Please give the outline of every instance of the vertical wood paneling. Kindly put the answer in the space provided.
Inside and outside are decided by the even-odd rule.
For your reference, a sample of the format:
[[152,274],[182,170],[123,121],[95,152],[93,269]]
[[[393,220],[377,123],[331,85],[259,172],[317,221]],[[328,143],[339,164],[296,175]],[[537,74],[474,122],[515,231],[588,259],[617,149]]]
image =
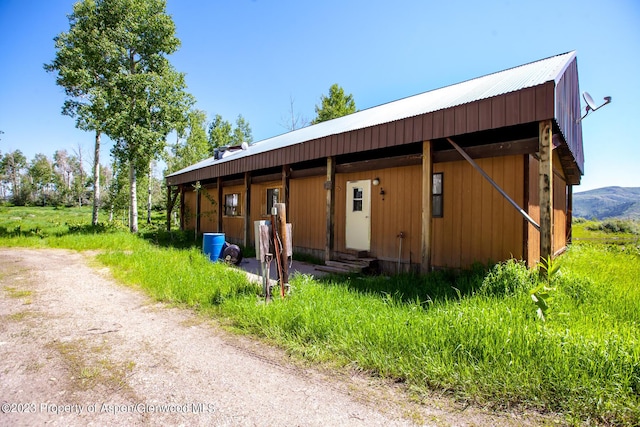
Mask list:
[[420,139],[425,140],[431,140],[435,138],[433,130],[433,118],[436,114],[425,114],[422,118],[422,135]]
[[472,132],[476,132],[478,129],[478,123],[479,117],[478,113],[479,103],[475,102],[466,105],[466,121],[467,119],[466,128],[467,132],[471,133]]
[[[539,182],[538,177],[539,161],[532,156],[529,156],[529,202],[528,213],[535,221],[539,223],[540,219],[539,190]],[[540,255],[540,233],[531,224],[527,223],[528,231],[528,264],[532,267],[538,262]]]
[[535,109],[536,101],[535,92],[535,88],[527,88],[520,91],[520,118],[523,123],[532,122],[536,120]]
[[190,186],[186,186],[184,193],[184,228],[187,230],[195,230],[196,208],[196,192]]
[[555,109],[554,100],[554,82],[547,82],[549,83],[535,87],[535,96],[536,100],[535,103],[536,107],[535,112],[536,116],[535,120],[538,121],[550,119],[554,118]]
[[462,105],[454,108],[455,124],[454,130],[454,134],[460,134],[467,133],[467,119],[466,115],[467,111],[467,105]]
[[444,111],[444,129],[443,127],[444,136],[451,136],[455,135],[455,114],[453,108],[449,108]]
[[405,138],[405,133],[404,122],[402,121],[396,121],[395,123],[394,121],[395,129],[395,133],[393,143],[399,145],[412,140],[411,137]]
[[478,130],[485,130],[491,128],[491,99],[485,99],[480,101],[479,102],[479,113]]
[[[216,206],[222,213],[222,229],[221,231],[225,233],[225,237],[228,241],[240,244],[244,241],[244,215],[246,213],[241,211],[241,215],[236,217],[228,216],[224,216],[224,206],[226,195],[236,193],[240,194],[239,206],[242,206],[244,199],[246,195],[244,191],[244,185],[237,185],[233,186],[223,186],[222,193],[221,203]],[[212,188],[211,193],[215,192]],[[206,200],[203,196],[202,201]],[[216,228],[216,232],[220,229]]]
[[325,178],[324,176],[296,179],[290,180],[290,201],[288,221],[292,224],[293,232],[293,246],[298,247],[320,250],[324,250],[326,238],[325,227],[326,218],[325,199],[325,191],[323,185]]
[[493,128],[497,128],[505,126],[506,119],[505,96],[498,96],[491,99],[491,123]]
[[415,135],[415,131],[414,129],[416,121],[414,117],[411,117],[400,122],[404,125],[403,133],[405,137],[404,140],[406,142],[412,141],[412,142],[421,140]]
[[442,110],[433,113],[432,116],[433,123],[432,124],[432,138],[428,139],[441,138],[444,136],[444,114]]
[[221,205],[217,199],[217,188],[215,187],[204,187],[202,191],[200,210],[201,210],[200,227],[201,232],[218,232],[218,217],[217,212]]
[[553,204],[554,220],[553,252],[559,251],[565,247],[567,243],[566,238],[567,205],[567,188],[566,181],[557,175],[554,177]]
[[360,152],[364,150],[366,133],[365,129],[359,129],[357,132],[357,140],[356,151]]
[[386,123],[374,128],[374,131],[371,145],[372,149],[377,149],[384,145],[383,144],[382,139],[386,139],[387,133],[387,129],[388,125]]
[[513,92],[505,95],[505,116],[505,125],[510,126],[515,125],[520,123],[520,99],[519,92]]
[[[376,177],[380,178],[380,186],[371,186],[371,255],[382,260],[396,262],[398,258],[399,242],[398,235],[402,230],[405,234],[401,262],[406,264],[411,256],[414,263],[418,263],[421,249],[421,201],[414,201],[421,190],[420,180],[421,176],[421,165],[350,173],[336,175],[336,227],[335,242],[337,251],[345,251],[346,196],[345,190],[347,181],[372,179]],[[385,190],[384,201],[380,193],[381,187]]]
[[474,196],[471,191],[471,186],[465,184],[473,181],[475,170],[468,167],[461,167],[461,183],[462,187],[460,193],[461,204],[460,207],[461,214],[460,219],[460,229],[461,239],[459,257],[459,265],[471,265],[475,260],[473,249],[474,240],[471,236],[473,232],[472,226],[474,222],[472,218],[466,218],[469,212],[473,212],[474,200]]
[[[510,257],[522,258],[522,223],[520,214],[470,165],[464,161],[434,164],[434,172],[444,172],[444,218],[434,218],[433,256],[434,265],[442,267],[465,268],[476,262],[484,263],[506,259]],[[521,156],[510,156],[485,159],[480,159],[476,162],[517,202],[523,204],[523,191],[514,187],[513,183],[522,182],[524,170]]]

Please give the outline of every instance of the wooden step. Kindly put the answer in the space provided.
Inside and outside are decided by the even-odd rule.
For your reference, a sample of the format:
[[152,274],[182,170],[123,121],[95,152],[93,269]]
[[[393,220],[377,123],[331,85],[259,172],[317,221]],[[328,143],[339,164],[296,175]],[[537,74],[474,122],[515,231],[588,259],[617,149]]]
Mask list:
[[353,273],[365,273],[367,274],[376,273],[378,269],[377,259],[371,258],[364,258],[344,259],[342,256],[340,259],[327,261],[324,266],[316,266],[315,269],[321,271],[344,274]]

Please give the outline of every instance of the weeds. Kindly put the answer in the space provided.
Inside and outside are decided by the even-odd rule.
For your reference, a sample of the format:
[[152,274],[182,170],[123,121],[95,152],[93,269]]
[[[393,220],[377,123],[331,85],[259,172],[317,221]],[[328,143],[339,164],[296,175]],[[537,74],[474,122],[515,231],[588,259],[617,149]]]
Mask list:
[[[141,288],[158,300],[188,306],[223,319],[235,329],[264,338],[285,348],[290,354],[313,361],[353,367],[401,382],[417,393],[427,395],[434,390],[451,395],[460,400],[495,408],[519,407],[564,413],[571,422],[591,422],[615,425],[640,425],[640,285],[640,251],[637,244],[613,245],[580,244],[572,247],[562,258],[562,266],[549,260],[541,265],[546,275],[527,269],[523,263],[513,260],[490,267],[478,266],[467,272],[440,271],[426,276],[402,275],[390,278],[353,276],[318,279],[301,275],[291,277],[292,293],[284,300],[276,299],[270,304],[259,303],[259,287],[248,282],[242,272],[222,264],[208,262],[197,247],[189,247],[187,236],[150,229],[143,239],[115,229],[96,233],[80,226],[75,233],[57,234],[41,223],[40,232],[45,236],[0,236],[0,244],[46,245],[56,247],[103,249],[97,260],[111,267],[114,275],[124,282]],[[77,374],[89,383],[99,365],[78,363],[88,370]],[[2,219],[3,227],[25,231],[29,225]],[[0,213],[1,218],[26,215],[8,210]],[[171,248],[171,243],[184,244],[185,249]],[[59,349],[74,355],[73,349]],[[60,217],[58,224],[68,223]]]

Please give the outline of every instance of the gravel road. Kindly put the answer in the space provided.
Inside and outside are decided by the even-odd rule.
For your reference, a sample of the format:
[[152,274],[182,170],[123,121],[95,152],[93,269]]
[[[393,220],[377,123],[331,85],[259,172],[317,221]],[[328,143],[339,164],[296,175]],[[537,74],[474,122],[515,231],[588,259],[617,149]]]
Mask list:
[[344,370],[337,372],[306,366],[291,360],[281,351],[249,338],[236,336],[222,329],[216,322],[186,310],[155,302],[136,289],[120,285],[88,254],[52,249],[0,249],[0,398],[2,405],[1,426],[42,425],[60,426],[113,425],[317,426],[492,425],[537,425],[540,419],[522,414],[495,414],[472,408],[462,408],[442,398],[420,403],[409,399],[400,386]]

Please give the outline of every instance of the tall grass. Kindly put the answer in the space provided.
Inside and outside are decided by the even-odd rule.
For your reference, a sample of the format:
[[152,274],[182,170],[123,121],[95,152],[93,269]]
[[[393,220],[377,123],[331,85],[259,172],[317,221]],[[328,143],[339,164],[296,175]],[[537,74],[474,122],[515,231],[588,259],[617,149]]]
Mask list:
[[[486,269],[479,266],[465,273],[440,272],[421,277],[405,275],[388,278],[351,276],[317,280],[299,274],[291,279],[292,291],[286,299],[264,304],[258,296],[260,290],[236,269],[210,262],[180,234],[168,235],[149,228],[141,238],[107,226],[98,229],[60,219],[50,229],[40,223],[37,233],[23,222],[16,234],[16,211],[0,211],[0,244],[63,247],[78,249],[102,249],[96,259],[112,268],[113,274],[124,282],[137,285],[158,300],[187,305],[222,318],[239,331],[260,336],[288,350],[293,355],[313,361],[351,367],[403,382],[415,393],[426,394],[434,390],[450,394],[460,400],[498,408],[521,407],[563,413],[569,421],[622,425],[640,425],[640,252],[637,246],[614,246],[583,244],[573,247],[559,259],[561,271],[549,279],[549,306],[544,323],[537,315],[530,293],[540,282],[538,273],[513,260]],[[182,249],[167,247],[172,243],[188,248]]]

